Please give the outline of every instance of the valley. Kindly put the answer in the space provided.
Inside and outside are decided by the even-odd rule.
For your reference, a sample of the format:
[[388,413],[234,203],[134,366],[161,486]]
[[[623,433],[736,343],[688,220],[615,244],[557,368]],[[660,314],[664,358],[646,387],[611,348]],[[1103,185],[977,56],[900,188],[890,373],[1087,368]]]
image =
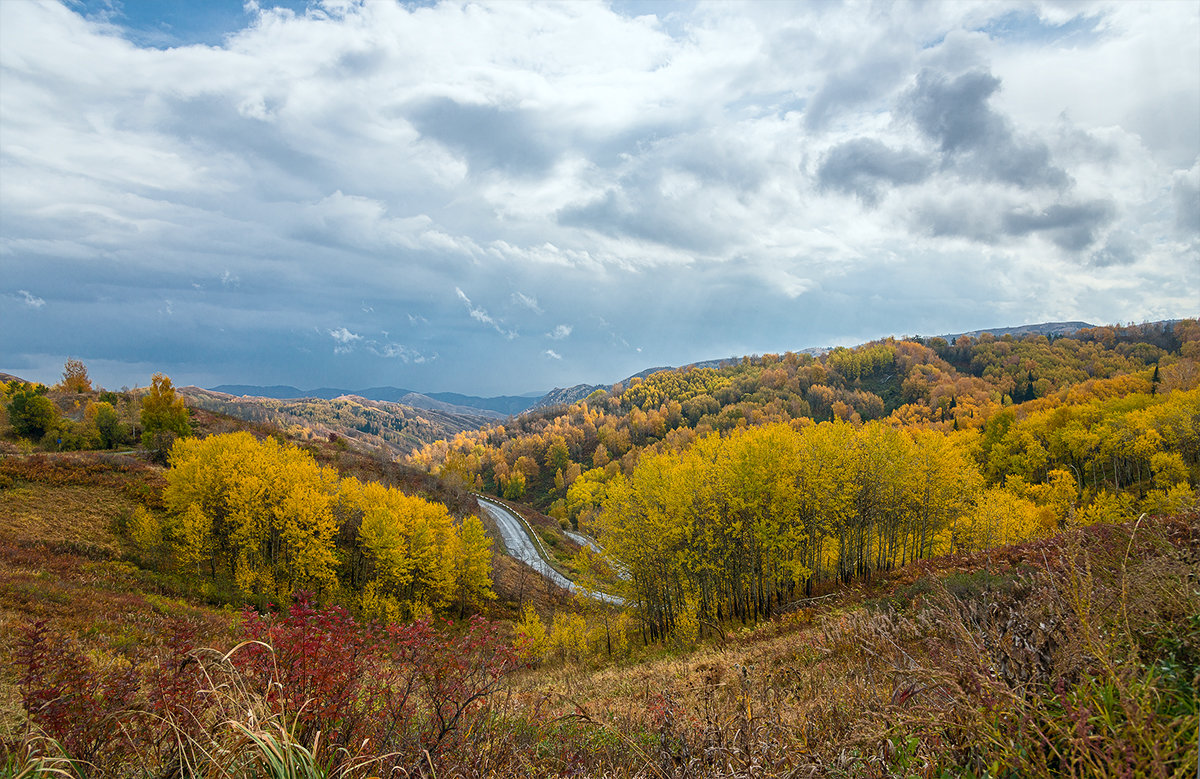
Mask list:
[[[174,386],[163,376],[141,393],[104,393],[69,365],[62,386],[40,389],[9,378],[0,469],[0,651],[10,660],[0,679],[0,732],[9,768],[80,771],[84,760],[111,775],[145,776],[138,765],[215,765],[233,776],[260,773],[277,756],[302,776],[372,777],[385,769],[425,775],[796,776],[1102,775],[1109,754],[1140,771],[1183,777],[1194,762],[1200,651],[1199,561],[1200,324],[1189,321],[1079,330],[1066,337],[1034,334],[875,342],[851,349],[760,356],[646,373],[583,397],[499,419],[348,396],[299,400],[243,397]],[[227,680],[236,697],[216,697],[190,669]],[[403,685],[413,696],[394,701],[372,678]],[[284,664],[270,665],[246,641],[270,645]],[[438,710],[456,712],[449,727],[436,726]],[[351,754],[348,739],[381,745]]]

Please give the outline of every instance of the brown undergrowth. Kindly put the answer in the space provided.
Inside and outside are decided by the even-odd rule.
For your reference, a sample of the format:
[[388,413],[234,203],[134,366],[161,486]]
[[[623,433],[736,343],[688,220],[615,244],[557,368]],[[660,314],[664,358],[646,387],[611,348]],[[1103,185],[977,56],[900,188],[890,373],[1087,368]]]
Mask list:
[[573,717],[619,734],[649,731],[657,735],[651,755],[629,752],[623,765],[591,765],[596,774],[643,776],[796,776],[919,777],[962,776],[1185,777],[1196,773],[1197,691],[1200,678],[1200,519],[1191,516],[1089,528],[979,556],[946,559],[897,575],[890,583],[861,594],[861,602],[794,614],[763,628],[732,636],[726,645],[622,668],[544,670],[520,679],[521,699],[549,717]]

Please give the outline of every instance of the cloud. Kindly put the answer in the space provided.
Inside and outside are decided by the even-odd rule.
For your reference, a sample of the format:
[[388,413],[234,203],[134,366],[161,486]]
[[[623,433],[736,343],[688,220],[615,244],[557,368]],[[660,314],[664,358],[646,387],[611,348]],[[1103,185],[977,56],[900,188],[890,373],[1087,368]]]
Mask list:
[[885,187],[919,183],[929,176],[932,166],[928,157],[909,149],[893,150],[876,139],[858,138],[836,146],[827,153],[818,169],[818,180],[821,187],[855,195],[868,205],[877,204]]
[[811,130],[822,130],[846,108],[860,105],[887,94],[902,77],[911,57],[873,41],[859,59],[852,60],[845,69],[831,73],[822,86],[809,103],[804,114],[805,125]]
[[347,354],[354,351],[356,343],[362,340],[362,336],[350,331],[343,326],[338,328],[327,330],[328,334],[337,344],[334,348],[334,354]]
[[497,171],[526,175],[545,173],[557,156],[545,131],[546,123],[528,111],[491,105],[465,104],[446,97],[431,98],[409,110],[409,119],[422,135],[433,139],[465,157],[473,173]]
[[1172,182],[1172,193],[1174,200],[1176,230],[1182,233],[1194,235],[1200,233],[1200,160],[1188,171],[1175,171]]
[[561,340],[566,338],[571,335],[573,328],[571,325],[563,324],[558,324],[551,332],[546,333],[546,337],[555,340]]
[[28,307],[35,309],[40,309],[45,306],[46,302],[43,298],[34,295],[26,290],[22,289],[17,291],[23,303]]
[[1093,245],[1098,239],[1101,232],[1115,217],[1114,203],[1103,199],[1062,204],[1054,203],[1040,209],[1014,205],[1005,201],[1000,195],[972,201],[956,199],[930,200],[916,209],[916,221],[935,236],[960,237],[991,245],[1035,235],[1045,239],[1065,252],[1076,254]]
[[403,344],[388,342],[383,343],[371,342],[367,347],[373,354],[390,359],[398,359],[404,363],[423,364],[436,358],[436,354],[427,356]]
[[1114,232],[1108,239],[1103,247],[1091,255],[1091,264],[1098,267],[1121,266],[1128,266],[1137,261],[1139,255],[1145,253],[1145,247],[1139,246],[1137,241],[1132,235],[1122,232]]
[[990,107],[989,101],[1000,88],[1000,80],[989,72],[975,70],[953,77],[931,69],[924,69],[918,74],[916,86],[903,98],[900,111],[912,117],[917,127],[929,138],[937,142],[945,163],[964,173],[989,180],[996,180],[1027,189],[1042,188],[1063,189],[1071,182],[1066,172],[1051,163],[1049,150],[1045,143],[1037,139],[1019,137],[1008,120]]
[[329,330],[328,333],[334,340],[342,344],[349,344],[362,339],[361,335],[352,332],[343,326],[333,330]]
[[[890,4],[861,13],[836,3],[683,4],[663,12],[652,4],[313,2],[228,14],[221,30],[183,28],[194,3],[88,18],[88,4],[0,2],[0,112],[5,117],[0,155],[0,275],[10,292],[0,314],[7,364],[61,366],[66,352],[112,368],[115,385],[143,383],[158,368],[185,382],[323,384],[331,374],[355,384],[505,393],[619,379],[646,367],[910,332],[962,331],[1003,321],[1145,319],[1193,314],[1200,286],[1195,260],[1200,218],[1200,18],[1187,3],[1013,6],[1006,4]],[[588,375],[544,352],[568,340]],[[554,338],[559,322],[575,323],[568,337]]]
[[543,310],[539,307],[537,299],[520,292],[514,292],[512,295],[513,302],[537,314],[543,314]]
[[547,349],[542,353],[547,357],[554,360],[562,360],[562,356],[553,350],[551,349]]
[[469,314],[471,318],[479,322],[492,328],[509,340],[515,339],[519,333],[514,329],[507,329],[503,327],[501,322],[490,316],[485,309],[473,305],[469,297],[459,288],[455,287],[456,296],[466,305]]
[[1004,232],[1011,236],[1023,236],[1033,234],[1040,234],[1064,250],[1078,252],[1094,243],[1099,230],[1112,219],[1114,212],[1113,204],[1105,200],[1094,200],[1088,202],[1072,204],[1055,204],[1040,210],[1020,209],[1011,211],[1004,215],[1002,221]]

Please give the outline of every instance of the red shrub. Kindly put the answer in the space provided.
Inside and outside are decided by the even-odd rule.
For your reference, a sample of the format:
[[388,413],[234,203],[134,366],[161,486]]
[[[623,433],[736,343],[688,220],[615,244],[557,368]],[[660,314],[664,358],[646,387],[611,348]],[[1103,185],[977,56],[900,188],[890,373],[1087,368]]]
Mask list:
[[130,731],[120,717],[131,710],[140,687],[140,674],[133,664],[121,661],[106,669],[97,669],[71,639],[51,634],[44,619],[23,627],[16,654],[20,675],[19,688],[25,713],[29,722],[39,727],[45,735],[57,742],[70,758],[93,763],[119,764],[132,755],[135,748]]

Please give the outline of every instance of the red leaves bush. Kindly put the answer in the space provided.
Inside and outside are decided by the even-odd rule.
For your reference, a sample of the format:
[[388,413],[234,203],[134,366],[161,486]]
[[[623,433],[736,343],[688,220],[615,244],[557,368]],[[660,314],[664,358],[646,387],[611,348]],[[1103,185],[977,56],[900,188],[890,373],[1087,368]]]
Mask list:
[[129,709],[138,695],[139,677],[136,667],[128,662],[116,662],[110,668],[99,669],[86,657],[74,641],[50,633],[44,619],[25,626],[18,642],[17,661],[20,672],[19,688],[26,717],[41,728],[42,732],[74,759],[95,764],[101,761],[119,764],[130,756],[132,746],[116,713]]
[[375,772],[400,765],[410,771],[462,745],[461,732],[474,732],[486,719],[486,701],[518,663],[493,626],[478,618],[463,626],[434,627],[430,620],[384,627],[361,625],[340,607],[320,608],[302,594],[287,611],[263,616],[246,609],[241,630],[244,640],[227,654],[196,648],[194,631],[184,623],[177,626],[154,662],[140,665],[123,660],[101,670],[68,639],[53,636],[42,621],[26,627],[16,659],[21,680],[20,689],[28,723],[57,742],[65,755],[111,771],[134,760],[170,769],[195,762],[196,757],[223,753],[238,733],[274,721],[309,749],[318,744],[324,761],[342,772],[374,755]]

